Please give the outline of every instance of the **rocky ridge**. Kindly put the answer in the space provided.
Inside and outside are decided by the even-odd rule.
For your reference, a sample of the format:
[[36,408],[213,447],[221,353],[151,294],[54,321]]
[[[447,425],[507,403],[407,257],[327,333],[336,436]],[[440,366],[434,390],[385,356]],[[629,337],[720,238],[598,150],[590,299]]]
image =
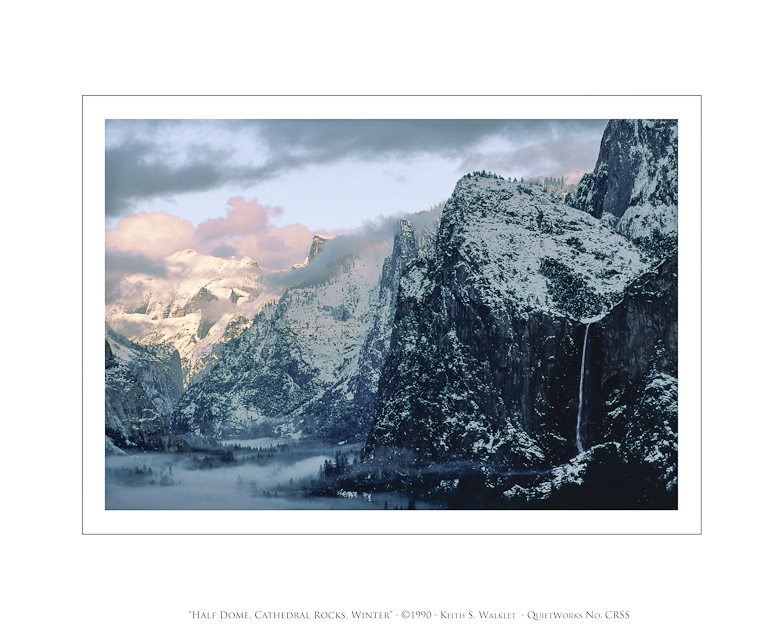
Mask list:
[[612,120],[608,124],[603,135],[598,158],[593,172],[583,176],[574,195],[569,195],[567,203],[611,224],[622,234],[632,239],[648,238],[677,233],[678,185],[678,131],[677,120]]

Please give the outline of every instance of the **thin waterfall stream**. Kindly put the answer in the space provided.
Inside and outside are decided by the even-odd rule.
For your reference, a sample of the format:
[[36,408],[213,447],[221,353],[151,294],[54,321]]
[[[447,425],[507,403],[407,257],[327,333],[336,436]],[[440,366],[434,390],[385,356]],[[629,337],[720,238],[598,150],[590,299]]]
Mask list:
[[576,431],[576,443],[578,452],[582,453],[584,449],[581,436],[581,427],[583,415],[584,401],[584,379],[586,359],[586,352],[590,323],[586,325],[582,352],[580,376],[579,391],[579,398]]

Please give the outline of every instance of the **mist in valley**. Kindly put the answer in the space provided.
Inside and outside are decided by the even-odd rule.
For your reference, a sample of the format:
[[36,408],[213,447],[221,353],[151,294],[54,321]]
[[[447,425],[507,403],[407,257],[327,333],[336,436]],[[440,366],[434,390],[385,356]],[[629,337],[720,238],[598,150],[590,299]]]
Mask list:
[[338,458],[357,461],[363,444],[332,444],[328,442],[267,437],[250,439],[231,439],[187,453],[137,452],[130,454],[106,454],[105,505],[108,510],[169,510],[230,509],[241,510],[264,509],[327,509],[355,510],[409,508],[409,496],[345,492],[339,496],[319,496],[313,490],[323,478],[324,473]]

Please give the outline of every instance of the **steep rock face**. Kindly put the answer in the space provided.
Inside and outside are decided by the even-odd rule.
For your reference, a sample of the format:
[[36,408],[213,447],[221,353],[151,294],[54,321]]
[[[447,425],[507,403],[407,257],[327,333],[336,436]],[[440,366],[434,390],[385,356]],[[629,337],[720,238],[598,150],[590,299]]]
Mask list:
[[615,421],[618,417],[628,414],[630,404],[648,375],[658,373],[677,378],[677,332],[678,328],[677,259],[675,254],[638,279],[630,285],[623,299],[606,317],[590,326],[586,356],[585,392],[586,404],[584,435],[586,445],[610,441],[622,441],[628,421]]
[[435,239],[435,225],[430,215],[416,229],[410,219],[404,218],[400,220],[391,255],[385,259],[380,279],[372,291],[370,301],[370,321],[357,360],[355,370],[340,385],[331,388],[322,396],[299,409],[302,415],[322,416],[322,434],[344,436],[365,439],[374,407],[381,372],[389,351],[391,332],[395,314],[399,282],[403,273],[412,262],[432,251]]
[[114,452],[123,448],[139,448],[149,450],[175,450],[184,448],[183,442],[172,434],[168,422],[159,415],[134,373],[119,363],[114,357],[108,339],[105,343],[105,421],[106,447],[108,451]]
[[633,244],[590,215],[557,203],[538,186],[517,185],[493,176],[472,175],[461,179],[445,207],[433,256],[415,261],[401,279],[389,355],[381,375],[372,426],[365,450],[365,459],[402,459],[418,461],[470,460],[511,467],[541,467],[563,459],[574,451],[581,351],[576,330],[584,327],[581,322],[599,318],[621,300],[626,286],[649,266],[649,260]]
[[[628,287],[624,299],[603,318],[590,324],[585,353],[584,401],[581,437],[585,450],[552,469],[547,480],[531,487],[516,484],[503,492],[505,506],[528,508],[677,508],[678,420],[677,341],[677,254],[671,256],[637,279]],[[584,340],[585,325],[576,330],[577,340]]]
[[678,171],[677,120],[613,120],[606,126],[594,172],[583,175],[576,193],[567,200],[570,204],[614,225],[619,232],[630,238],[651,238],[657,231],[661,234],[673,234],[677,232]]
[[668,508],[676,507],[678,435],[678,326],[677,257],[675,253],[629,286],[623,300],[606,317],[590,326],[586,357],[584,424],[582,438],[586,446],[608,442],[618,442],[624,463],[630,465],[635,482],[635,499],[641,504],[651,504]]
[[134,374],[157,412],[164,417],[170,416],[183,394],[183,380],[179,352],[175,349],[166,345],[146,346],[133,343],[113,330],[107,324],[106,329],[106,340],[115,360]]
[[317,234],[316,233],[313,238],[309,252],[304,261],[300,263],[293,265],[294,270],[302,268],[306,266],[316,258],[320,252],[324,244],[331,238]]

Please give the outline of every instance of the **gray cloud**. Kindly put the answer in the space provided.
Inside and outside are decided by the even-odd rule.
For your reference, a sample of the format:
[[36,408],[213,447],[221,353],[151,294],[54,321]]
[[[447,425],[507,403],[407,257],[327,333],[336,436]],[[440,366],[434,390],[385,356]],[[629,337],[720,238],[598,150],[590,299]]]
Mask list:
[[211,253],[211,255],[215,256],[228,258],[234,256],[239,256],[239,255],[236,249],[226,243],[220,243]]
[[560,129],[545,140],[540,138],[523,142],[519,148],[505,151],[495,151],[491,150],[470,152],[462,159],[459,169],[465,172],[483,169],[509,173],[514,172],[525,173],[529,176],[559,176],[575,170],[592,171],[598,152],[601,135],[584,129],[574,129],[566,134]]
[[167,273],[166,265],[164,260],[151,258],[141,254],[113,249],[107,249],[105,253],[106,271],[128,273],[141,273],[161,277],[166,277]]
[[[512,171],[548,165],[549,170],[537,174],[561,174],[578,168],[590,170],[594,162],[606,120],[335,120],[129,121],[107,121],[106,176],[106,214],[111,218],[128,213],[140,201],[182,193],[206,191],[230,184],[246,187],[309,166],[329,164],[348,159],[369,160],[404,159],[422,155],[432,155],[458,161],[460,170],[491,169]],[[485,146],[491,140],[503,140],[510,148],[502,150]]]
[[444,204],[440,203],[426,211],[410,214],[399,214],[366,221],[361,228],[330,239],[322,247],[317,257],[305,267],[266,277],[269,285],[279,288],[284,288],[288,286],[322,282],[330,278],[333,272],[331,267],[335,262],[360,255],[368,246],[384,242],[390,243],[398,231],[400,219],[407,218],[416,230],[431,228],[442,213]]
[[113,293],[122,279],[127,274],[132,274],[136,273],[150,275],[163,278],[167,277],[167,268],[164,260],[151,258],[141,254],[113,249],[107,249],[105,253],[105,279],[107,300]]
[[298,120],[244,121],[245,129],[252,129],[277,153],[295,155],[305,162],[314,156],[329,160],[348,157],[406,156],[419,153],[429,153],[453,157],[492,137],[500,137],[517,142],[545,141],[566,135],[587,133],[599,141],[607,120],[487,120]]
[[165,152],[152,143],[135,141],[115,147],[107,148],[105,154],[106,215],[112,217],[121,216],[129,212],[136,202],[156,197],[167,196],[179,193],[208,190],[217,187],[226,181],[226,174],[221,171],[218,153],[208,151],[198,155],[193,155],[191,159],[183,164],[170,163]]

